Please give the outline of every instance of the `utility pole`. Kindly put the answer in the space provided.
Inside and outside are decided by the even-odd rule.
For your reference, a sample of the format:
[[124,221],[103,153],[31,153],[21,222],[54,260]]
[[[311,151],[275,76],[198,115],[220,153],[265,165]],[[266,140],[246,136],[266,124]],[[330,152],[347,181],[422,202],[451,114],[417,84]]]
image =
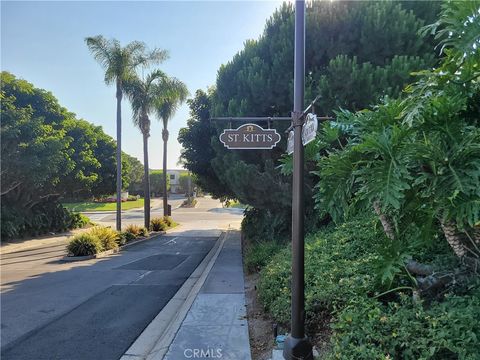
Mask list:
[[294,59],[294,107],[292,115],[292,123],[294,134],[292,207],[292,258],[291,333],[285,341],[283,355],[286,360],[309,359],[313,360],[312,346],[305,335],[304,324],[305,319],[304,302],[304,150],[302,140],[302,127],[304,120],[303,112],[304,100],[305,65],[305,0],[296,0],[295,5],[295,36]]

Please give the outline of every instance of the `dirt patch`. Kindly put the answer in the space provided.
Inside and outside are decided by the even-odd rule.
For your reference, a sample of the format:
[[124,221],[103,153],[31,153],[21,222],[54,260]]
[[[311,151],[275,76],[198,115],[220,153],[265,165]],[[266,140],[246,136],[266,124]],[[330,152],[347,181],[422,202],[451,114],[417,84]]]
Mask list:
[[252,360],[266,360],[271,358],[272,350],[274,346],[273,329],[273,322],[271,318],[269,318],[258,299],[256,285],[258,281],[259,275],[255,273],[256,274],[245,274],[245,292],[250,341]]

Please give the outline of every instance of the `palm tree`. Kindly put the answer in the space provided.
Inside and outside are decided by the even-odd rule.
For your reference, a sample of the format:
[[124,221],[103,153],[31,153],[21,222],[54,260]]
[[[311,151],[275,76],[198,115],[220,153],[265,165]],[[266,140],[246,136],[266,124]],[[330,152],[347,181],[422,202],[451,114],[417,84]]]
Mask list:
[[145,43],[137,41],[131,42],[124,47],[122,47],[117,39],[106,40],[103,36],[99,35],[94,37],[87,37],[85,40],[90,51],[105,71],[105,83],[108,85],[115,83],[116,87],[117,111],[116,117],[117,139],[117,151],[116,155],[117,171],[117,176],[116,187],[117,197],[116,230],[121,231],[121,201],[122,179],[121,154],[121,104],[123,93],[123,84],[126,79],[132,75],[139,66],[145,66],[155,63],[160,63],[168,57],[168,53],[164,50],[155,49],[148,51]]
[[163,141],[163,200],[164,216],[168,215],[167,179],[167,145],[169,134],[167,127],[168,123],[175,113],[178,108],[185,100],[188,95],[188,90],[185,84],[177,79],[173,78],[167,78],[165,82],[164,86],[167,91],[166,95],[157,105],[156,111],[158,117],[163,123],[162,137]]
[[170,93],[166,87],[170,81],[166,75],[161,70],[155,70],[143,79],[135,75],[130,76],[124,83],[124,90],[131,103],[134,123],[140,130],[143,136],[144,170],[144,219],[145,227],[149,228],[150,220],[150,187],[149,168],[148,145],[148,139],[150,135],[150,115],[156,108],[158,103],[162,101],[164,96]]

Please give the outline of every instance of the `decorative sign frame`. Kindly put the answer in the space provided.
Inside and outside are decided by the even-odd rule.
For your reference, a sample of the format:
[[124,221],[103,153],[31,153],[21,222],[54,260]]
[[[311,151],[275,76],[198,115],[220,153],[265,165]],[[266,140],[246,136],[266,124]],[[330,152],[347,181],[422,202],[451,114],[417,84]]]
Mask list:
[[276,129],[265,129],[258,125],[252,123],[248,123],[242,125],[236,129],[225,129],[219,137],[219,139],[227,149],[250,150],[268,150],[273,148],[280,142],[281,138],[280,134],[277,133]]

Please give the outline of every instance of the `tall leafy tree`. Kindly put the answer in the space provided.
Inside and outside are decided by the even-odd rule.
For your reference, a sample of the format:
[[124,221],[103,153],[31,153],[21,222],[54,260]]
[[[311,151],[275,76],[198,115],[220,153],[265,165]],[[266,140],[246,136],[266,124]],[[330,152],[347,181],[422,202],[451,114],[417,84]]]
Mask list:
[[190,108],[190,117],[187,122],[187,127],[179,129],[178,141],[182,146],[180,162],[189,170],[197,175],[196,182],[203,190],[218,198],[232,198],[236,196],[220,181],[210,162],[215,158],[215,152],[210,143],[216,135],[216,130],[210,119],[212,92],[208,93],[202,90],[197,90],[194,97],[186,101]]
[[[115,161],[116,145],[114,140],[99,127],[80,119],[59,104],[56,98],[50,93],[14,76],[7,72],[1,72],[1,172],[2,236],[9,237],[49,231],[57,231],[70,227],[73,216],[61,207],[59,200],[63,198],[82,198],[110,194],[115,191]],[[129,167],[129,161],[124,159],[122,169],[124,177]]]
[[165,79],[164,85],[167,92],[163,98],[158,103],[156,107],[157,116],[162,122],[163,127],[162,131],[163,149],[163,200],[164,216],[168,215],[168,205],[167,182],[167,146],[169,134],[168,129],[168,123],[171,119],[180,105],[183,103],[188,95],[188,90],[185,84],[174,78]]
[[[384,96],[397,96],[405,85],[412,81],[411,72],[427,68],[436,63],[435,56],[431,53],[432,40],[419,37],[417,33],[428,20],[432,19],[439,9],[439,2],[429,2],[424,6],[414,6],[407,2],[314,1],[307,6],[306,21],[306,102],[321,94],[316,110],[321,115],[332,115],[340,108],[360,110],[378,102]],[[268,19],[263,35],[257,40],[248,40],[243,49],[219,69],[215,89],[209,100],[211,116],[287,116],[292,109],[293,88],[294,13],[292,5],[284,4]],[[226,124],[214,124],[209,151],[205,150],[207,144],[193,139],[193,135],[201,130],[206,133],[213,129],[200,121],[191,121],[189,129],[180,133],[187,146],[183,155],[191,169],[196,168],[207,159],[211,172],[197,170],[199,181],[222,184],[223,193],[238,199],[243,203],[268,211],[286,213],[285,224],[289,216],[290,178],[288,170],[278,166],[285,152],[286,141],[282,140],[278,146],[270,151],[226,151],[217,139]],[[317,180],[310,172],[315,169],[317,153],[313,144],[307,147],[307,160],[305,170],[307,219],[314,221],[318,218],[312,214],[314,204],[312,190]],[[282,133],[288,125],[276,122],[269,124]],[[261,185],[267,180],[271,186],[267,189]]]
[[116,87],[117,111],[116,119],[117,133],[117,154],[116,158],[117,166],[117,205],[116,224],[117,230],[121,230],[121,202],[122,180],[121,176],[122,172],[121,167],[121,103],[123,95],[123,84],[126,79],[134,73],[139,66],[146,66],[153,63],[159,63],[167,58],[167,53],[165,50],[155,49],[149,52],[144,42],[134,41],[122,47],[119,41],[115,39],[108,40],[99,34],[98,36],[92,37],[87,37],[85,41],[94,58],[98,61],[105,71],[105,82],[109,85],[114,83]]
[[129,192],[135,194],[140,188],[143,182],[144,169],[143,165],[138,159],[134,157],[124,153],[125,160],[129,165],[129,170],[127,174],[128,180],[128,188]]
[[[157,195],[157,196],[162,195],[163,195],[164,191],[164,178],[163,171],[161,170],[151,170],[150,173],[150,180],[151,192]],[[170,189],[170,180],[167,176],[167,191],[171,190]]]

